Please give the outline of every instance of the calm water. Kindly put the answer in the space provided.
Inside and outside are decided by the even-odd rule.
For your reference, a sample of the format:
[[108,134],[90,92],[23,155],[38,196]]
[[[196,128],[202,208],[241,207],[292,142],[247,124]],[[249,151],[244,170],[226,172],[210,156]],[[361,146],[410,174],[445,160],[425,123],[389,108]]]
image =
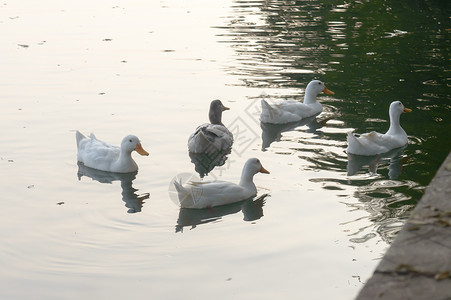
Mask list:
[[[404,5],[395,1],[345,2],[295,1],[119,1],[44,1],[31,5],[26,1],[7,1],[0,4],[1,61],[0,164],[2,204],[0,235],[1,299],[154,298],[276,299],[352,299],[376,266],[451,147],[449,82],[450,6],[446,1],[410,1]],[[232,109],[224,113],[223,121],[235,134],[235,146],[222,165],[209,172],[206,178],[237,181],[246,158],[257,156],[271,173],[255,175],[259,199],[210,210],[198,211],[180,210],[172,201],[170,182],[177,174],[198,175],[186,149],[187,137],[200,124],[206,122],[209,102],[217,97]],[[94,132],[98,138],[117,145],[129,133],[139,136],[150,157],[134,156],[141,169],[135,174],[120,176],[86,169],[76,163],[75,133],[77,129],[84,133]],[[401,124],[409,135],[409,146],[388,155],[363,161],[345,154],[347,130],[362,132],[387,130],[388,104],[399,99],[414,112],[402,116]],[[314,120],[286,127],[262,126],[258,120],[260,99],[302,99],[305,86],[313,77],[323,80],[336,95],[319,97],[326,110]]]

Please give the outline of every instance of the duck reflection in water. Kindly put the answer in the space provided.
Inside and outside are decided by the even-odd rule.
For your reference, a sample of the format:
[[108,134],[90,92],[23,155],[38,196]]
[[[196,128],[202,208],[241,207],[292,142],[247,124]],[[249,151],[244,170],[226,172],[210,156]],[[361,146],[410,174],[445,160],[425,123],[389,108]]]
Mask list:
[[389,161],[389,169],[388,173],[389,179],[397,179],[401,173],[403,162],[405,162],[405,157],[403,157],[404,151],[407,145],[406,146],[394,149],[390,151],[385,153],[372,156],[366,156],[358,155],[347,153],[348,157],[347,172],[349,176],[355,175],[358,171],[362,169],[363,167],[368,166],[369,172],[376,175],[378,166],[382,163]]
[[128,209],[127,213],[133,213],[140,212],[142,208],[144,201],[150,197],[150,193],[145,193],[141,195],[136,194],[137,189],[133,188],[132,184],[138,172],[137,171],[129,173],[119,173],[107,172],[94,169],[87,167],[82,163],[78,161],[78,171],[77,175],[79,180],[81,180],[81,177],[85,176],[90,178],[101,183],[107,183],[111,184],[114,181],[120,181],[122,190],[122,199],[125,203],[125,205]]
[[269,194],[264,194],[256,199],[250,198],[243,201],[225,205],[202,209],[198,209],[180,208],[179,214],[175,231],[178,232],[183,232],[183,228],[189,226],[193,229],[198,225],[216,222],[220,221],[224,216],[233,214],[243,211],[243,220],[249,222],[257,220],[263,217],[263,207],[265,203],[265,199]]
[[202,179],[205,176],[217,166],[223,166],[227,159],[227,155],[231,153],[231,147],[224,150],[218,151],[212,151],[201,153],[195,153],[189,152],[189,154],[191,161],[195,166],[195,170],[200,176]]
[[262,151],[266,151],[269,146],[275,141],[280,141],[283,132],[295,130],[296,127],[307,126],[308,128],[305,132],[312,133],[317,133],[317,129],[321,128],[326,124],[328,120],[332,119],[332,117],[328,117],[324,119],[320,120],[317,119],[318,114],[312,116],[301,120],[300,121],[282,124],[278,124],[266,123],[260,122],[261,127],[262,131]]

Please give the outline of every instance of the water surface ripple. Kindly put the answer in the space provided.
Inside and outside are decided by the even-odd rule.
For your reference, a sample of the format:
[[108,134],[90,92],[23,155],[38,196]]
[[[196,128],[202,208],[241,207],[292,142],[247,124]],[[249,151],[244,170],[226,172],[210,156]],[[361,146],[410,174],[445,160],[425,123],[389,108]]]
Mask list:
[[[445,44],[450,42],[447,13],[451,5],[429,1],[409,5],[392,1],[380,1],[344,3],[340,1],[323,2],[319,1],[245,1],[235,1],[231,16],[225,18],[219,38],[235,50],[235,60],[224,68],[228,73],[239,77],[242,85],[262,90],[261,98],[277,100],[286,99],[302,100],[302,91],[312,78],[322,79],[336,93],[334,97],[318,96],[326,110],[312,121],[284,126],[263,125],[262,148],[280,155],[295,155],[300,159],[303,170],[332,171],[331,178],[311,178],[312,182],[325,182],[323,188],[340,190],[345,185],[355,186],[357,190],[353,195],[359,202],[346,204],[368,211],[382,239],[390,243],[421,196],[426,186],[451,147],[451,141],[445,134],[451,127],[448,121],[451,111],[448,89],[449,84],[449,61],[449,50]],[[403,115],[401,122],[409,137],[409,145],[400,151],[380,157],[360,158],[345,155],[346,132],[354,128],[360,133],[374,131],[385,132],[388,128],[388,104],[395,100],[400,100],[415,111],[409,115]]]

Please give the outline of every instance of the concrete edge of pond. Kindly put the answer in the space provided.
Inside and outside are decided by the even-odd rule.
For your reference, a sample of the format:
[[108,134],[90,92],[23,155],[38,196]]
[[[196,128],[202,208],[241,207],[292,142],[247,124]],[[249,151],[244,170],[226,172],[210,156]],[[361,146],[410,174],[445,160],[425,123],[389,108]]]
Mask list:
[[450,152],[429,185],[420,201],[384,256],[374,272],[373,276],[368,280],[356,298],[357,300],[372,299],[451,299],[451,152]]

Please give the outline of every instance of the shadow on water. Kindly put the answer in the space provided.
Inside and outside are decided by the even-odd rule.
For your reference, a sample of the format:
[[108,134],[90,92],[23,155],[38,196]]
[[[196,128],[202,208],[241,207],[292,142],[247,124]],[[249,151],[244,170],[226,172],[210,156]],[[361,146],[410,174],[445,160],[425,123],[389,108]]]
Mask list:
[[[262,1],[236,0],[231,13],[225,19],[218,38],[220,42],[227,43],[235,52],[235,60],[225,67],[226,72],[238,77],[245,87],[263,89],[273,99],[303,99],[293,89],[303,88],[313,77],[321,79],[335,92],[335,97],[319,98],[323,105],[332,107],[339,112],[340,127],[327,124],[316,129],[315,137],[303,135],[297,124],[269,127],[262,123],[262,150],[266,150],[273,141],[289,141],[278,145],[296,153],[300,159],[307,161],[311,170],[325,170],[335,172],[334,178],[312,179],[327,189],[344,190],[348,185],[357,189],[354,196],[359,202],[345,204],[356,209],[368,211],[371,219],[383,239],[390,243],[411,210],[422,196],[425,187],[430,181],[451,148],[449,136],[451,108],[449,92],[449,58],[451,1],[414,0],[405,2],[380,0],[347,2],[339,1]],[[401,124],[410,137],[408,146],[392,156],[361,159],[346,155],[346,131],[356,128],[360,132],[385,132],[388,128],[388,104],[399,99],[414,112],[402,118]],[[370,170],[369,174],[361,170],[367,166]]]
[[307,132],[311,133],[315,133],[317,129],[322,127],[324,124],[323,122],[319,122],[316,118],[318,114],[307,118],[305,118],[300,121],[283,124],[275,124],[265,123],[261,122],[260,124],[262,131],[262,151],[266,151],[271,144],[276,141],[280,141],[283,132],[291,131],[300,126],[309,126]]
[[223,166],[227,159],[227,155],[231,154],[231,148],[221,151],[212,151],[204,153],[193,153],[189,152],[189,154],[191,161],[195,166],[195,171],[199,174],[201,178],[203,178],[208,175],[210,171],[211,171],[216,167]]
[[[295,151],[295,155],[304,162],[303,170],[323,171],[327,176],[312,178],[308,181],[319,184],[324,190],[335,191],[338,201],[349,207],[350,211],[359,210],[366,211],[369,215],[365,218],[374,224],[374,229],[385,242],[391,243],[409,215],[409,211],[413,208],[422,194],[424,188],[418,183],[410,179],[402,173],[412,162],[404,152],[409,145],[377,156],[362,156],[347,154],[345,150],[345,143],[339,144],[334,142],[336,129],[331,125],[325,124],[326,129],[319,138],[313,139],[306,136],[288,135],[284,140],[289,142],[288,148]],[[366,225],[364,227],[360,227],[355,231],[350,230],[348,234],[352,243],[362,243],[369,239],[374,237],[373,230]],[[353,227],[357,226],[362,218],[360,217],[355,220],[343,223],[340,225]],[[357,203],[352,199],[358,199]],[[351,188],[351,195],[348,188]]]
[[221,221],[220,220],[225,216],[237,213],[242,211],[243,215],[243,220],[248,222],[255,221],[263,217],[263,207],[265,203],[265,198],[269,195],[265,194],[254,200],[252,198],[242,201],[226,205],[203,209],[196,209],[180,208],[179,214],[175,231],[178,232],[183,232],[183,227],[192,227],[189,229],[194,229],[199,225]]
[[78,170],[77,174],[79,181],[84,176],[88,177],[92,179],[101,183],[106,183],[110,184],[116,181],[120,181],[122,190],[122,199],[125,203],[125,205],[128,209],[127,213],[132,213],[141,212],[144,201],[150,197],[150,193],[146,193],[139,195],[135,193],[139,191],[132,186],[133,182],[136,178],[138,172],[126,173],[119,173],[107,172],[94,169],[87,167],[82,163],[78,161]]
[[348,157],[347,171],[349,176],[355,175],[358,172],[365,167],[369,167],[369,174],[377,174],[377,169],[379,165],[387,162],[388,160],[389,166],[388,177],[391,179],[397,179],[401,173],[402,167],[402,160],[407,161],[406,157],[403,157],[404,151],[407,145],[400,148],[394,149],[388,152],[382,154],[371,156],[364,156],[347,153]]

